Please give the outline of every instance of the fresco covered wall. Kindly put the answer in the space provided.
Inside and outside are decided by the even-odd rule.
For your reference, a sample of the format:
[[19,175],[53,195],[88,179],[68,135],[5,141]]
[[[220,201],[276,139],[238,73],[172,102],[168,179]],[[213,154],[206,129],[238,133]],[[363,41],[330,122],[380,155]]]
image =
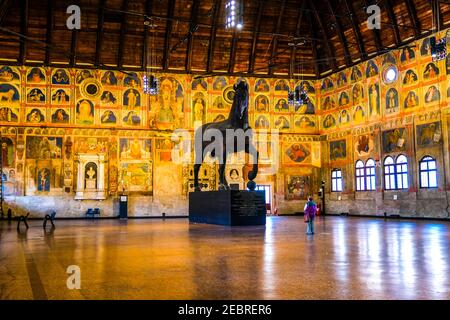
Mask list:
[[[325,137],[322,146],[325,155],[322,176],[327,183],[328,212],[338,214],[343,212],[365,215],[399,214],[403,216],[434,217],[444,218],[449,216],[448,204],[449,185],[449,139],[448,120],[450,111],[450,54],[446,59],[436,62],[432,61],[429,42],[429,37],[401,49],[395,50],[358,65],[322,80],[320,85],[319,102],[319,113],[321,117],[321,134]],[[399,155],[406,155],[408,162],[408,187],[401,190],[387,190],[383,175],[385,158],[390,157],[396,160]],[[374,191],[356,191],[356,162],[361,159],[365,164],[368,159],[374,159],[376,166],[376,186]],[[425,155],[436,159],[438,171],[438,188],[421,188],[418,166],[420,161]],[[330,192],[331,184],[331,172],[334,168],[342,170],[344,188],[343,192]],[[386,72],[391,65],[398,69],[398,77],[392,82],[387,81]],[[437,36],[442,37],[450,35],[450,31],[446,30]]]
[[[130,215],[187,215],[187,193],[193,189],[192,163],[181,163],[179,158],[185,155],[181,141],[172,141],[172,132],[177,129],[186,129],[192,138],[194,124],[225,120],[228,116],[233,98],[232,86],[240,79],[231,77],[197,77],[190,75],[160,74],[160,93],[154,97],[143,93],[142,73],[112,71],[107,70],[0,66],[0,119],[2,146],[5,162],[3,170],[7,203],[18,211],[27,211],[37,215],[55,208],[61,216],[83,216],[87,208],[99,207],[104,215],[118,215],[118,195],[125,191],[129,196]],[[320,166],[317,145],[320,121],[316,113],[316,84],[310,81],[245,78],[250,87],[249,122],[258,133],[276,132],[277,138],[258,142],[258,148],[265,151],[261,153],[261,170],[257,180],[259,184],[270,185],[274,195],[271,208],[285,214],[299,210],[293,204],[304,200],[319,176],[314,167]],[[310,94],[310,104],[302,106],[293,106],[287,104],[287,91],[297,86],[305,88]],[[247,167],[244,163],[229,164],[227,175],[230,182],[245,188]],[[206,164],[200,175],[205,190],[215,190],[217,186],[216,164]],[[291,196],[293,179],[297,177],[310,186],[299,195]]]

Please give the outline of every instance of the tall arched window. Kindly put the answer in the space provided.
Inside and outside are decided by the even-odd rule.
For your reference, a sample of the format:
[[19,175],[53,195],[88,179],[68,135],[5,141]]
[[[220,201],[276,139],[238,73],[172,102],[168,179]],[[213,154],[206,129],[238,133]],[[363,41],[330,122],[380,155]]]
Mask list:
[[385,189],[387,190],[391,190],[395,189],[395,166],[394,159],[389,156],[385,158],[384,163],[384,169]]
[[343,183],[342,182],[342,171],[339,169],[333,169],[331,173],[331,182],[332,180],[331,191],[334,192],[342,192],[343,188],[342,187]]
[[385,190],[391,190],[408,189],[408,161],[405,155],[399,155],[395,160],[390,156],[386,157],[384,161],[384,174]]
[[438,187],[437,182],[437,167],[436,160],[430,156],[424,156],[419,163],[419,167],[420,187],[423,188],[436,188]]
[[374,190],[376,189],[375,184],[375,161],[372,159],[368,159],[366,163],[366,190]]
[[365,189],[365,170],[363,161],[359,160],[356,163],[355,167],[356,169],[355,173],[356,177],[356,190],[359,191],[364,191]]
[[396,171],[397,189],[407,189],[408,187],[408,161],[405,155],[399,155],[396,160]]

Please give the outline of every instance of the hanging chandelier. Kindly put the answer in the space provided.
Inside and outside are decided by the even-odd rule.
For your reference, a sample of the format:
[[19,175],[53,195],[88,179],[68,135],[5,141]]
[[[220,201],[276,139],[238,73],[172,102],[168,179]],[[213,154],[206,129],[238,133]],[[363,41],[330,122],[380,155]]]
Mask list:
[[144,74],[143,79],[143,90],[145,94],[156,95],[159,93],[160,87],[160,82],[158,78],[155,75],[151,74]]
[[304,105],[308,103],[309,101],[308,93],[302,88],[296,87],[294,91],[289,90],[288,93],[288,103],[295,106]]
[[[157,60],[156,58],[156,54],[153,53],[155,45],[154,42],[154,35],[151,35],[151,40],[149,44],[149,56],[147,60],[150,62],[150,66],[146,67],[146,72],[143,76],[143,93],[151,95],[158,95],[160,90],[160,81],[155,74],[151,72],[151,68],[156,65]],[[153,31],[156,29],[157,25],[153,22],[152,18],[150,18],[143,23]]]

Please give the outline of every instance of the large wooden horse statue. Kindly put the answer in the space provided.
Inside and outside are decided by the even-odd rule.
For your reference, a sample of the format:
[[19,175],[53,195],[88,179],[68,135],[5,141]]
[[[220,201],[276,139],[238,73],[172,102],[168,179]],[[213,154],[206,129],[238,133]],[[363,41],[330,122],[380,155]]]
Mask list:
[[[234,153],[242,151],[253,156],[253,165],[252,169],[248,174],[249,181],[247,185],[250,190],[254,190],[256,186],[253,180],[256,178],[258,170],[258,159],[259,155],[252,141],[252,130],[249,126],[248,119],[248,112],[249,94],[247,82],[242,81],[234,85],[235,93],[231,109],[229,114],[228,119],[219,122],[207,123],[198,128],[195,133],[195,144],[194,185],[195,191],[201,191],[198,181],[198,173],[206,155],[205,150],[210,144],[215,143],[215,139],[208,140],[203,137],[212,136],[220,131],[223,143],[222,148],[217,148],[223,153],[219,165],[219,190],[230,190],[225,177],[225,172],[226,160],[229,153]],[[230,131],[235,132],[244,132],[247,136],[244,143],[238,143],[237,138],[227,139],[227,135]],[[217,157],[216,152],[217,149],[213,148],[210,156]],[[233,131],[240,129],[239,131]]]

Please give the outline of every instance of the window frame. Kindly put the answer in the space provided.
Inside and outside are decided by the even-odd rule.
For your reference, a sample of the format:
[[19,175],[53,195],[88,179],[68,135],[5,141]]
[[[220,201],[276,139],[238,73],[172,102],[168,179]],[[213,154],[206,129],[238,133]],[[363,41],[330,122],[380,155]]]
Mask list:
[[[337,168],[331,170],[331,192],[343,192],[343,183],[342,170]],[[336,190],[334,190],[334,181],[336,181]],[[337,173],[341,174],[336,176],[333,175],[334,173],[339,174]],[[340,191],[338,187],[340,181]]]
[[355,166],[355,176],[356,186],[355,191],[376,191],[376,163],[374,159],[370,158],[364,161],[360,159],[356,161]]
[[[408,190],[410,186],[409,175],[410,171],[408,167],[409,162],[407,156],[403,154],[399,154],[397,157],[389,156],[391,155],[386,156],[383,162],[384,188],[385,191],[395,191]],[[387,163],[386,163],[389,159],[393,162]],[[386,169],[389,168],[389,170]],[[386,182],[389,181],[389,183]]]
[[[366,191],[365,184],[365,165],[363,161],[361,160],[357,160],[355,164],[355,171],[356,191]],[[359,164],[359,163],[363,166],[358,166]],[[362,175],[358,174],[362,172]],[[362,183],[362,188],[361,186]]]
[[[426,155],[422,157],[422,158],[419,162],[419,187],[422,189],[436,189],[439,187],[438,180],[437,159],[429,155]],[[435,175],[436,186],[429,186],[430,182],[430,175],[433,171]],[[423,186],[422,177],[422,173],[425,173],[427,176],[427,182],[428,186]],[[429,164],[430,162],[434,162],[435,165],[433,170],[429,168]],[[422,169],[422,163],[426,163],[427,167],[426,169]]]

